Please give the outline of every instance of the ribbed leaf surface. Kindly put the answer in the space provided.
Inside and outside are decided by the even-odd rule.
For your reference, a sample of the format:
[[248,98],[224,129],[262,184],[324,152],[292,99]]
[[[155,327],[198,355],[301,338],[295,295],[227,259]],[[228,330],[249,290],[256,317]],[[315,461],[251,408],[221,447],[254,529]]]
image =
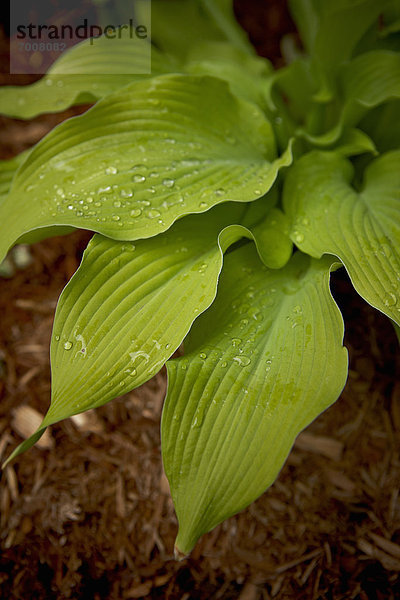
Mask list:
[[[134,242],[119,242],[96,235],[89,244],[80,267],[62,293],[56,311],[51,344],[52,386],[52,400],[50,408],[40,428],[42,433],[46,426],[70,416],[98,406],[142,384],[154,375],[179,346],[195,318],[208,307],[214,299],[224,249],[248,232],[243,227],[229,224],[240,221],[247,210],[246,205],[234,204],[224,207],[217,207],[205,215],[187,218],[174,225],[171,230],[155,238]],[[32,445],[38,439],[36,434],[18,447],[9,460]]]
[[138,239],[152,236],[168,229],[175,220],[187,214],[204,212],[212,206],[228,200],[251,201],[265,194],[273,184],[280,167],[290,164],[292,157],[290,149],[277,160],[271,126],[259,108],[236,97],[230,92],[226,83],[211,77],[165,75],[148,81],[138,82],[104,99],[82,116],[71,119],[57,127],[35,147],[16,175],[9,195],[0,206],[0,216],[5,233],[0,243],[0,258],[17,237],[29,230],[50,225],[68,225],[90,229],[116,239]]
[[298,247],[312,256],[319,257],[326,253],[338,256],[345,266],[356,290],[366,301],[400,324],[400,150],[383,154],[371,163],[366,170],[362,189],[359,193],[352,187],[353,169],[351,163],[334,153],[312,152],[302,157],[287,176],[284,192],[284,202],[285,210],[291,220],[291,237]]
[[343,324],[341,316],[329,290],[329,273],[332,266],[332,259],[313,260],[298,252],[284,269],[268,270],[259,259],[252,243],[227,255],[215,303],[195,323],[185,343],[185,356],[168,362],[168,392],[162,419],[162,436],[163,458],[179,522],[179,532],[176,543],[178,552],[185,554],[191,550],[199,536],[252,502],[274,481],[299,431],[337,398],[346,380],[347,368],[347,352],[342,346]]
[[[109,39],[101,37],[91,41],[87,40],[74,46],[63,54],[53,65],[45,76],[31,85],[17,86],[4,86],[0,88],[0,113],[20,119],[30,119],[42,113],[61,111],[75,104],[92,103],[112,92],[132,82],[176,70],[174,63],[153,47],[149,47],[143,40],[135,43],[133,39]],[[149,64],[149,54],[152,58]]]

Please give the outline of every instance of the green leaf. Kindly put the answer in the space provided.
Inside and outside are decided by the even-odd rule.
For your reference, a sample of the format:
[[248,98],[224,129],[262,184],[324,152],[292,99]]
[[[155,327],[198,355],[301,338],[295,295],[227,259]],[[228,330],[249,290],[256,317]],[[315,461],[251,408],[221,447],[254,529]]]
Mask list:
[[368,134],[374,141],[379,152],[383,153],[400,147],[400,121],[399,117],[400,111],[400,100],[394,100],[385,103],[368,112],[364,119],[359,124],[360,128]]
[[271,126],[259,108],[236,97],[230,92],[226,83],[211,77],[167,75],[133,84],[104,99],[82,116],[70,119],[57,127],[38,144],[16,174],[10,193],[0,205],[0,220],[4,231],[0,244],[0,258],[18,237],[30,230],[51,225],[68,225],[92,230],[115,239],[137,239],[150,237],[168,229],[177,219],[187,214],[204,212],[214,205],[227,201],[252,201],[264,195],[273,184],[280,168],[291,164],[292,156],[290,146],[281,157],[275,160],[276,152]]
[[[272,208],[254,225],[248,227],[255,242],[259,256],[266,266],[273,269],[278,269],[286,265],[292,255],[293,245],[289,235],[290,229],[290,222],[286,215],[278,208]],[[241,223],[245,226],[245,220]]]
[[18,168],[24,161],[28,155],[30,150],[23,152],[9,160],[4,160],[0,161],[0,202],[8,193],[11,186],[12,181]]
[[326,253],[336,255],[344,264],[356,290],[366,301],[398,323],[400,323],[400,287],[399,283],[400,259],[400,150],[384,154],[369,164],[364,175],[364,183],[359,193],[351,185],[354,173],[350,162],[334,153],[312,152],[302,157],[290,171],[285,182],[283,198],[285,212],[291,220],[291,238],[301,250],[317,258]]
[[192,45],[184,67],[185,72],[198,75],[208,74],[224,80],[228,82],[234,94],[246,100],[252,101],[262,107],[266,105],[265,91],[267,78],[272,76],[272,68],[269,62],[264,58],[250,55],[226,42],[201,42]]
[[378,154],[377,150],[373,141],[365,132],[360,129],[353,128],[351,129],[346,129],[342,135],[334,146],[336,153],[346,157],[354,156],[366,153]]
[[255,54],[254,48],[249,41],[247,35],[237,22],[234,14],[233,5],[233,0],[200,0],[202,6],[226,37],[227,40],[234,46],[253,55]]
[[276,478],[298,433],[326,408],[336,400],[345,383],[347,372],[347,351],[342,347],[343,321],[329,290],[329,273],[333,265],[332,259],[313,260],[298,252],[284,269],[268,270],[259,260],[252,243],[226,256],[217,297],[211,308],[196,321],[185,343],[185,356],[168,362],[168,392],[162,418],[162,439],[163,459],[179,523],[179,530],[176,545],[179,554],[189,553],[199,537],[225,519],[241,510],[258,497]]
[[234,222],[239,222],[248,210],[246,205],[234,203],[229,205],[216,207],[204,215],[187,217],[174,225],[169,231],[157,237],[132,243],[115,241],[96,234],[89,244],[80,267],[62,293],[56,311],[51,344],[52,386],[51,406],[38,431],[15,450],[8,460],[28,449],[47,426],[70,416],[101,405],[137,387],[152,377],[180,345],[195,318],[211,304],[215,295],[224,252],[227,247],[249,232]]
[[[20,166],[26,159],[30,153],[30,149],[21,153],[10,160],[0,161],[0,202],[7,196],[13,179],[16,172]],[[74,231],[74,228],[68,227],[55,227],[42,228],[24,235],[15,241],[16,244],[31,244],[53,236],[69,234]]]
[[[4,86],[0,88],[0,113],[20,119],[30,119],[42,113],[59,112],[75,104],[91,103],[132,82],[176,70],[175,63],[142,40],[136,43],[131,39],[108,39],[103,36],[96,39],[88,40],[76,45],[61,55],[44,77],[31,85],[19,86]],[[151,55],[151,66],[149,61]]]
[[333,92],[333,84],[334,76],[339,65],[350,58],[357,43],[365,33],[378,18],[384,7],[388,4],[388,0],[384,0],[378,3],[374,0],[343,0],[332,2],[332,0],[291,0],[290,8],[312,60],[313,70],[320,82],[320,89],[315,99],[320,102],[325,102],[331,99]]
[[[232,7],[232,0],[167,0],[151,0],[152,40],[156,45],[164,51],[176,55],[180,59],[184,59],[195,41],[230,41],[232,45],[254,56],[255,52],[246,35],[235,20]],[[136,0],[135,5],[140,20],[141,10],[145,10],[149,0]]]
[[302,133],[311,142],[319,146],[330,145],[337,141],[345,128],[352,127],[356,125],[370,109],[390,100],[400,97],[400,53],[383,50],[377,50],[360,55],[342,67],[339,77],[343,100],[343,106],[336,125],[326,133],[316,136]]
[[[199,0],[163,0],[151,0],[151,26],[152,42],[164,52],[177,56],[182,60],[195,40],[226,40],[226,36],[217,25],[203,9]],[[147,10],[148,0],[135,0],[135,8],[140,22],[142,10]]]

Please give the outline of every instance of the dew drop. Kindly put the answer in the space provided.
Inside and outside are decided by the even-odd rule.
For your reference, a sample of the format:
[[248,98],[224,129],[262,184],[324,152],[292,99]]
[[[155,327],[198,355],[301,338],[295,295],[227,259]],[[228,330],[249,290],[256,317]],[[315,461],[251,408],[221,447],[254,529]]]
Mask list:
[[387,307],[389,307],[394,306],[397,302],[397,298],[394,293],[390,293],[385,299],[384,301],[384,305]]
[[143,175],[139,174],[132,176],[132,180],[136,183],[141,183],[145,181],[146,181],[146,177]]
[[200,358],[204,360],[204,359],[208,358],[207,357],[206,353],[203,352],[199,354]]
[[130,212],[130,216],[134,217],[138,217],[142,214],[142,210],[140,208],[136,208],[138,209],[135,209]]
[[132,189],[128,188],[129,189],[121,189],[120,192],[120,196],[123,198],[129,198],[133,197],[134,193],[133,193]]
[[59,342],[58,341],[60,340],[60,336],[59,335],[55,335],[55,341]]
[[120,220],[120,216],[118,215],[112,215],[112,219],[115,221],[119,221]]
[[294,241],[297,243],[301,243],[304,239],[304,235],[302,233],[298,232],[294,232]]
[[169,178],[164,178],[162,182],[163,185],[168,188],[172,188],[174,186],[175,182],[174,180]]
[[224,195],[225,191],[223,188],[219,188],[217,189],[216,189],[214,193],[215,193],[216,196],[220,197]]
[[110,166],[105,169],[105,172],[107,175],[116,174],[118,173],[118,169],[114,166]]
[[146,212],[146,216],[151,219],[159,217],[161,214],[158,210],[154,209],[151,209]]
[[118,201],[114,201],[113,204],[114,207],[119,208],[121,207],[121,202],[117,200]]
[[69,341],[68,341],[63,344],[64,349],[68,351],[69,350],[72,348],[73,344]]
[[237,356],[233,357],[233,361],[237,362],[240,366],[247,366],[249,365],[251,361],[250,358],[247,357],[242,355],[243,356]]
[[232,338],[231,343],[232,341],[232,346],[237,347],[242,343],[242,340],[239,338]]

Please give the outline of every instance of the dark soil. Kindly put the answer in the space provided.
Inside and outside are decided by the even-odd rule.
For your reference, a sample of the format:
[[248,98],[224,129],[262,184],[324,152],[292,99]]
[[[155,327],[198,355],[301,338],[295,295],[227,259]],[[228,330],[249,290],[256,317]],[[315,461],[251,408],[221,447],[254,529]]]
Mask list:
[[[139,598],[194,600],[216,599],[381,600],[400,598],[400,396],[398,344],[391,323],[356,296],[343,272],[334,273],[333,291],[346,320],[345,342],[350,354],[349,381],[340,399],[300,436],[276,483],[258,501],[202,538],[189,559],[179,563],[173,560],[173,545],[177,526],[168,487],[161,465],[159,423],[166,382],[164,370],[146,385],[96,411],[54,425],[44,443],[20,457],[3,472],[0,489],[0,599],[49,600],[121,600]],[[50,400],[49,341],[55,305],[61,290],[76,269],[90,234],[80,231],[69,236],[45,241],[31,247],[33,262],[10,279],[0,279],[0,460],[22,440],[27,406],[44,415]],[[238,17],[252,33],[252,39],[261,53],[281,63],[278,41],[283,33],[294,30],[281,2],[235,2]],[[41,117],[28,123],[3,118],[2,159],[31,145],[67,114]]]

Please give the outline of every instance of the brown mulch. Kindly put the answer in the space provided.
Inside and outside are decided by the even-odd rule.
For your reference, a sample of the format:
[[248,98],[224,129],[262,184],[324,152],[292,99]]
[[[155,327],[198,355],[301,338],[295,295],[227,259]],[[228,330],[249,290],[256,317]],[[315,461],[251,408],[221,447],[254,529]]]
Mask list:
[[[139,389],[99,409],[53,426],[44,442],[16,460],[3,473],[0,485],[0,598],[50,600],[127,600],[135,598],[194,600],[214,599],[383,600],[400,598],[400,396],[398,344],[390,322],[357,297],[343,273],[334,273],[333,291],[346,319],[345,343],[350,353],[350,378],[340,400],[300,435],[276,483],[255,503],[202,538],[189,559],[179,563],[172,558],[177,525],[161,462],[159,424],[166,382],[164,371]],[[78,232],[66,237],[44,241],[32,247],[33,263],[10,279],[0,279],[0,461],[26,436],[26,407],[44,415],[50,398],[49,342],[54,310],[60,292],[77,267],[90,233]],[[237,3],[238,18],[253,21],[253,41],[257,44],[257,32],[264,15],[272,32],[260,52],[280,60],[277,42],[284,28],[292,30],[277,1],[267,3],[253,0],[261,12],[250,15]],[[40,117],[25,125],[16,120],[4,120],[2,158],[31,145],[68,112],[56,117]],[[276,17],[267,17],[266,4]]]

